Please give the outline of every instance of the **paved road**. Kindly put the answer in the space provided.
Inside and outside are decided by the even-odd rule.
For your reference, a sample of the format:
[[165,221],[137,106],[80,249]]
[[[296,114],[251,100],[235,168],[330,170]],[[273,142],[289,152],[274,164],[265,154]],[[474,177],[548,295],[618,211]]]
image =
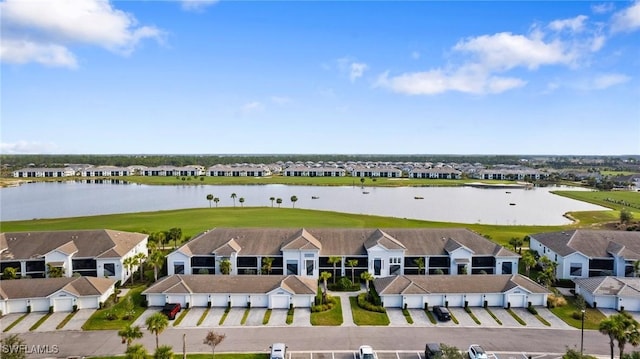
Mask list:
[[[270,343],[284,341],[291,351],[299,351],[356,350],[361,344],[371,344],[378,350],[403,350],[420,352],[426,342],[441,342],[463,349],[472,343],[480,343],[489,351],[530,352],[534,353],[545,352],[560,353],[565,352],[567,347],[580,347],[580,330],[573,329],[493,328],[427,327],[408,327],[215,327],[215,331],[227,334],[226,340],[215,350],[219,352],[267,352]],[[115,331],[67,331],[42,333],[30,332],[21,335],[28,345],[52,346],[57,345],[58,353],[31,354],[33,358],[124,354],[125,349]],[[210,328],[175,328],[171,327],[160,335],[160,344],[171,345],[177,353],[182,349],[182,337],[186,332],[188,352],[209,352],[209,348],[201,342]],[[596,331],[585,331],[584,342],[585,354],[608,355],[608,338]],[[144,330],[145,336],[139,342],[143,344],[152,352],[155,344],[153,335]]]

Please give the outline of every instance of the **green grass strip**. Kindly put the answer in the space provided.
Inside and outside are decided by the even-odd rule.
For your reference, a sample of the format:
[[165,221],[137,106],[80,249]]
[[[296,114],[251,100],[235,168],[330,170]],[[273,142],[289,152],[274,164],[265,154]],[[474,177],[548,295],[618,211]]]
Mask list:
[[53,313],[48,313],[41,318],[33,325],[29,328],[29,331],[33,331],[35,330],[50,317]]
[[465,307],[465,310],[474,321],[476,324],[481,325],[481,323],[478,318],[474,315],[470,307]]
[[402,312],[408,324],[414,324],[414,322],[408,309],[402,309]]
[[247,308],[244,313],[240,323],[241,325],[245,325],[245,324],[250,312],[250,308]]
[[427,309],[425,309],[425,312],[427,316],[432,324],[437,324],[437,319],[436,321],[435,317],[432,312]]
[[[451,310],[449,310],[451,319],[455,324],[459,324],[459,322]],[[448,306],[447,309],[449,309]]]
[[551,326],[551,322],[550,324],[548,321],[538,314],[533,315],[542,323],[546,326]]
[[188,309],[184,309],[180,315],[175,320],[173,324],[174,327],[179,325],[190,310],[190,308],[186,308]]
[[211,308],[206,308],[206,309],[202,315],[199,319],[197,323],[197,326],[200,326],[203,322],[207,316]]
[[4,329],[3,332],[7,332],[10,330],[22,321],[29,313],[25,313],[25,314],[16,319],[16,320]]
[[385,326],[390,324],[389,318],[386,313],[375,312],[364,309],[360,307],[357,303],[357,297],[350,297],[349,299],[354,322],[357,325],[366,325]]
[[294,313],[294,308],[292,308],[288,310],[286,320],[286,324],[290,325],[291,324],[293,323]]
[[486,307],[484,308],[491,316],[499,325],[503,325],[503,324],[495,315],[489,308],[490,307]]
[[71,312],[70,314],[66,316],[62,322],[57,325],[56,329],[62,329],[73,317],[77,312],[76,310],[75,312]]
[[506,308],[507,312],[520,324],[524,326],[526,326],[527,325],[525,321],[518,316],[511,308]]
[[310,321],[312,325],[317,326],[340,326],[343,322],[343,314],[341,305],[341,301],[339,297],[332,297],[331,299],[333,302],[333,307],[328,310],[320,312],[312,312],[310,317]]
[[272,309],[267,309],[263,318],[262,324],[265,325],[267,325],[268,324],[272,313]]
[[225,320],[226,320],[227,316],[231,309],[228,307],[227,307],[224,312],[224,313],[219,322],[219,325],[223,325]]

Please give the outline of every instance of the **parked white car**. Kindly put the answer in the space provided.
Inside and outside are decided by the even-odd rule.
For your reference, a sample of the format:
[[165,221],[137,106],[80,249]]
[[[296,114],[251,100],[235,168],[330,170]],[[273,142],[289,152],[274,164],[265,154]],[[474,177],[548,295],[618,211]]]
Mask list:
[[488,359],[487,353],[486,352],[480,345],[476,344],[472,344],[469,348],[468,352],[469,356],[470,359]]
[[359,347],[358,359],[377,359],[377,358],[371,346],[367,345],[363,345]]

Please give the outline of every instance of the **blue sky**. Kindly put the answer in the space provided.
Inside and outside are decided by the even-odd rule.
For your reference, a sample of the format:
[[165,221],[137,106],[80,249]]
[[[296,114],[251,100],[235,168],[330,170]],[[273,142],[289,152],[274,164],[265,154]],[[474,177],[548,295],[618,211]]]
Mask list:
[[423,1],[390,2],[196,1],[5,0],[0,3],[2,39],[0,46],[1,74],[1,153],[178,154],[282,153],[497,154],[617,155],[640,154],[640,2],[535,1],[457,2]]

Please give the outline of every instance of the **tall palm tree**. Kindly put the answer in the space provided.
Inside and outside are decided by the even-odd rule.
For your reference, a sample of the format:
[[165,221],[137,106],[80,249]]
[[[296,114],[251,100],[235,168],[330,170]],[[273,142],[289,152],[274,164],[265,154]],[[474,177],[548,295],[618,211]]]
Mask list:
[[362,273],[361,274],[361,279],[365,281],[367,294],[369,291],[369,285],[370,281],[374,279],[374,276],[369,272],[364,272]]
[[118,331],[118,337],[119,335],[122,339],[122,344],[126,343],[127,349],[130,347],[133,340],[142,338],[143,334],[139,326],[135,326],[129,325]]
[[356,283],[354,281],[354,267],[358,264],[358,260],[356,259],[350,259],[346,261],[347,265],[351,268],[351,277],[352,283]]
[[140,278],[141,282],[145,279],[143,278],[144,272],[144,262],[146,258],[145,254],[141,252],[141,253],[136,254],[136,256],[134,257],[136,260],[136,264],[138,267],[139,272],[140,274]]
[[271,274],[272,268],[272,266],[274,258],[268,257],[263,257],[262,260],[262,265],[263,273],[266,272],[266,274]]
[[172,359],[174,355],[173,350],[172,352],[172,347],[167,345],[164,345],[157,348],[153,356],[154,359]]
[[228,275],[231,273],[232,267],[231,261],[227,258],[223,258],[220,262],[220,272],[224,275]]
[[297,196],[293,195],[290,199],[292,203],[292,207],[295,208],[295,204],[298,199]]
[[522,256],[522,261],[525,267],[526,276],[529,277],[530,275],[530,269],[534,266],[535,266],[537,261],[535,257],[531,251],[525,251],[525,252]]
[[148,354],[146,349],[145,348],[142,344],[136,344],[129,347],[128,347],[125,353],[125,358],[128,359],[147,359]]
[[337,256],[330,256],[328,260],[328,263],[333,265],[333,284],[335,284],[336,276],[336,267],[338,263],[341,263],[342,259],[341,257]]
[[148,317],[145,322],[147,329],[155,335],[156,343],[156,350],[159,346],[159,334],[163,332],[168,326],[169,322],[166,316],[159,312]]
[[133,256],[132,256],[125,258],[123,261],[123,265],[125,268],[127,272],[127,276],[131,276],[131,281],[133,284],[134,278],[131,272],[135,262],[135,260]]
[[420,275],[424,269],[425,267],[425,262],[424,257],[420,257],[416,259],[414,259],[414,263],[418,268],[418,274]]
[[640,324],[627,312],[623,311],[615,315],[623,317],[619,320],[623,323],[622,324],[623,331],[620,336],[616,338],[618,341],[619,357],[622,358],[624,357],[623,353],[626,344],[628,343],[635,347],[640,344],[640,335],[639,328]]
[[235,200],[237,197],[236,193],[232,193],[230,197],[232,198],[234,205],[235,208]]
[[154,271],[154,281],[157,281],[158,277],[158,272],[160,268],[164,265],[165,257],[165,256],[162,252],[158,251],[153,251],[150,256],[148,260],[150,265],[153,267]]
[[327,296],[328,294],[327,281],[332,276],[330,272],[323,272],[320,274],[320,278],[323,282],[323,300],[322,298],[323,304],[327,304],[328,300]]
[[269,199],[271,202],[271,207],[273,207],[275,199],[275,197],[270,197]]
[[217,197],[216,197],[212,200],[215,202],[216,206],[217,208],[218,206],[218,202],[221,200]]
[[282,202],[282,199],[281,198],[277,198],[276,200],[276,204],[277,202],[279,209]]
[[211,202],[214,198],[215,197],[211,194],[207,194],[206,198],[209,202],[210,207],[211,209]]
[[177,245],[177,241],[182,240],[182,229],[177,227],[172,227],[168,232],[168,238],[174,242],[174,249]]
[[241,205],[242,208],[243,206],[244,201],[245,203],[245,199],[244,197],[240,197],[239,200],[239,201]]

